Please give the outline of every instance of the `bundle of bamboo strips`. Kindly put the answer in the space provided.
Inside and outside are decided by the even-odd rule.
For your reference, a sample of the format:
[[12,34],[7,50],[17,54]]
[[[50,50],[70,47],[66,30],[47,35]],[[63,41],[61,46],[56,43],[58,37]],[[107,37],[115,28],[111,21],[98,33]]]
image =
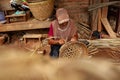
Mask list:
[[94,40],[90,40],[88,41],[98,47],[102,48],[106,47],[111,48],[116,47],[120,47],[120,38],[116,38],[118,39],[100,39]]
[[79,23],[76,24],[76,25],[78,29],[79,37],[81,39],[90,39],[92,32],[88,27]]
[[[91,44],[96,47],[98,52],[97,52],[91,56],[94,57],[98,57],[107,58],[116,63],[120,63],[120,38],[116,38],[118,39],[104,39],[92,40],[88,40],[90,44]],[[90,50],[92,50],[91,48]],[[90,54],[92,54],[91,52]]]

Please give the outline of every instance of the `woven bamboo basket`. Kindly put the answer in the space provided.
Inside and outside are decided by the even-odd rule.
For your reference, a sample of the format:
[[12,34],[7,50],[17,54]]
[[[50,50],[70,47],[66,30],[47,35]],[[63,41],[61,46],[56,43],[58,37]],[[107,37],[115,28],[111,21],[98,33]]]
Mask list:
[[35,18],[42,21],[45,20],[50,17],[53,11],[54,5],[54,0],[43,0],[43,1],[31,3],[29,3],[29,7],[32,13]]
[[88,52],[87,48],[85,44],[81,42],[70,42],[72,41],[68,42],[61,46],[60,50],[59,57],[72,58],[79,58],[83,57],[88,56]]

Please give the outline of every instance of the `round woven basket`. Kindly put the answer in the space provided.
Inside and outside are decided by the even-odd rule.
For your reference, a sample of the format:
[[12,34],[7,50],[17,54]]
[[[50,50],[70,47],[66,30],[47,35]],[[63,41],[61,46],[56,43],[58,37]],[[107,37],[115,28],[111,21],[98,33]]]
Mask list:
[[60,49],[59,57],[73,58],[80,58],[86,56],[88,56],[88,52],[87,47],[84,43],[80,42],[70,42],[72,41],[68,42],[63,45],[62,46]]
[[35,18],[42,21],[46,19],[51,16],[52,12],[53,12],[54,4],[54,0],[43,0],[43,1],[31,3],[29,3],[29,7],[32,13]]

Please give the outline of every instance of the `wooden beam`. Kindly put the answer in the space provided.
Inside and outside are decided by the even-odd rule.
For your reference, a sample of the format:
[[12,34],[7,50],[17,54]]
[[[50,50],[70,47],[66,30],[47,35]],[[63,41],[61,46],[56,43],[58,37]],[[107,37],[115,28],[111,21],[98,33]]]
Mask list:
[[51,21],[39,21],[33,22],[35,21],[31,22],[18,22],[14,23],[6,24],[1,25],[0,30],[0,32],[5,32],[12,31],[16,31],[27,30],[38,29],[49,28],[50,22]]
[[88,11],[90,11],[100,8],[104,7],[115,4],[120,3],[120,1],[111,1],[113,2],[108,2],[95,4],[88,7]]
[[110,36],[112,38],[116,38],[116,34],[115,33],[112,29],[107,19],[108,18],[101,18],[102,23],[104,26],[106,30]]

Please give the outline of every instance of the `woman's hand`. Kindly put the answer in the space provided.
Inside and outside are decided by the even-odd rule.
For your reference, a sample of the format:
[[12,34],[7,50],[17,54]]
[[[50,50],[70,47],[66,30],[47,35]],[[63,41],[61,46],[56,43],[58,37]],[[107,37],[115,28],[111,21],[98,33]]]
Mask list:
[[57,42],[61,45],[65,43],[65,40],[63,39],[61,39]]
[[74,38],[72,38],[71,41],[78,41]]
[[76,33],[71,39],[70,41],[77,41],[78,39],[78,33]]

